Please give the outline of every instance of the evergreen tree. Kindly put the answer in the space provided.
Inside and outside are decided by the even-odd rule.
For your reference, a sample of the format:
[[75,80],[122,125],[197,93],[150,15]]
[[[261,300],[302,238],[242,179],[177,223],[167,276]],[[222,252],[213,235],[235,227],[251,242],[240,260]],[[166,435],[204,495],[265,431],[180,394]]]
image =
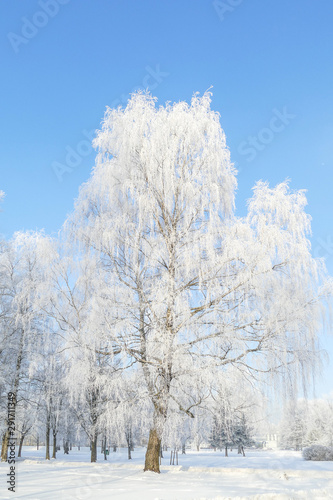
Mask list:
[[248,426],[245,414],[243,412],[238,421],[234,426],[233,431],[233,443],[238,449],[238,454],[242,453],[245,457],[245,453],[244,448],[252,445],[255,443],[251,437],[251,433],[252,429]]

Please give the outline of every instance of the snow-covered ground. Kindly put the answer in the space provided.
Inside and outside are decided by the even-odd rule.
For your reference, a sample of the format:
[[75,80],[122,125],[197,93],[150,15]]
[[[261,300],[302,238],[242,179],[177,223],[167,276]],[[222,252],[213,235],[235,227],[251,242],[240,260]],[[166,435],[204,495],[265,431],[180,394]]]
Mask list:
[[16,463],[17,485],[15,494],[7,490],[6,479],[9,467],[7,463],[0,463],[0,499],[59,500],[83,500],[94,499],[103,500],[124,499],[151,500],[228,499],[300,499],[333,499],[333,462],[308,462],[303,460],[300,452],[247,450],[245,459],[234,451],[227,458],[223,453],[210,450],[195,452],[187,450],[186,455],[179,454],[179,466],[169,466],[170,452],[164,452],[160,475],[143,471],[145,449],[136,449],[133,453],[133,459],[128,462],[125,448],[111,454],[105,463],[102,454],[98,455],[99,462],[95,464],[89,463],[89,451],[86,447],[78,451],[75,447],[68,456],[59,451],[57,460],[44,461],[45,448],[41,448],[25,447],[23,451],[23,458]]

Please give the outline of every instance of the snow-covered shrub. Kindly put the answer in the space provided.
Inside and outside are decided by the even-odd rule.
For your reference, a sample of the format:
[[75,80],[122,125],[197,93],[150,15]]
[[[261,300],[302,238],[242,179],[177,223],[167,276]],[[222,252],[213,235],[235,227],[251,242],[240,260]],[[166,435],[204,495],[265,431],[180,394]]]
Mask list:
[[333,460],[333,447],[329,447],[321,445],[311,445],[313,446],[306,447],[303,451],[303,457],[305,460],[320,461],[326,461]]

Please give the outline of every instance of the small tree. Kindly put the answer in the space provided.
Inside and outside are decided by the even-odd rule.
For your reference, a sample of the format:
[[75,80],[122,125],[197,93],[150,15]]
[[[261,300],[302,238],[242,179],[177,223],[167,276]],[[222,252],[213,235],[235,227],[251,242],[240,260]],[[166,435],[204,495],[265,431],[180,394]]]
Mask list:
[[237,446],[238,454],[242,453],[245,457],[245,452],[244,447],[251,446],[255,443],[251,437],[251,429],[248,424],[244,412],[238,418],[234,424],[232,441],[235,446]]
[[228,456],[228,448],[233,445],[233,427],[232,416],[228,408],[223,405],[218,410],[216,415],[214,415],[213,420],[212,430],[210,438],[210,444],[214,449],[219,448],[220,450],[225,449],[225,456]]
[[306,443],[307,437],[306,439],[308,420],[307,403],[304,401],[296,401],[298,402],[291,401],[285,406],[283,418],[280,426],[281,438],[281,444],[286,448],[292,448],[297,451],[301,451]]

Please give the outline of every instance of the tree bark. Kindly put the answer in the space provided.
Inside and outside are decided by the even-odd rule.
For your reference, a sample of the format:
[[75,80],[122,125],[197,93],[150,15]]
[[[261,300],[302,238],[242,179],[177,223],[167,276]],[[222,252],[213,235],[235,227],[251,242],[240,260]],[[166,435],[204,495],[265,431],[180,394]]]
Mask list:
[[161,443],[161,439],[158,435],[157,429],[151,429],[150,431],[148,444],[145,459],[145,464],[144,471],[152,471],[160,474],[159,461]]
[[91,462],[97,462],[97,433],[95,433],[92,440],[91,441]]
[[228,449],[226,445],[225,450],[225,456],[228,457]]
[[132,445],[132,433],[131,428],[129,428],[126,433],[126,437],[128,452],[128,459],[130,460],[132,459],[131,455]]
[[105,435],[103,442],[102,443],[104,456],[104,460],[107,460],[107,450],[106,445],[107,447],[107,440]]
[[56,459],[57,443],[57,438],[56,440],[57,433],[53,431],[53,451],[52,458]]
[[49,418],[47,418],[46,429],[46,460],[50,460],[50,423]]
[[8,429],[3,435],[2,441],[1,456],[1,461],[7,461],[8,451],[9,433]]
[[21,455],[23,443],[25,436],[25,434],[22,434],[20,438],[19,444],[18,457],[19,458],[21,458]]

